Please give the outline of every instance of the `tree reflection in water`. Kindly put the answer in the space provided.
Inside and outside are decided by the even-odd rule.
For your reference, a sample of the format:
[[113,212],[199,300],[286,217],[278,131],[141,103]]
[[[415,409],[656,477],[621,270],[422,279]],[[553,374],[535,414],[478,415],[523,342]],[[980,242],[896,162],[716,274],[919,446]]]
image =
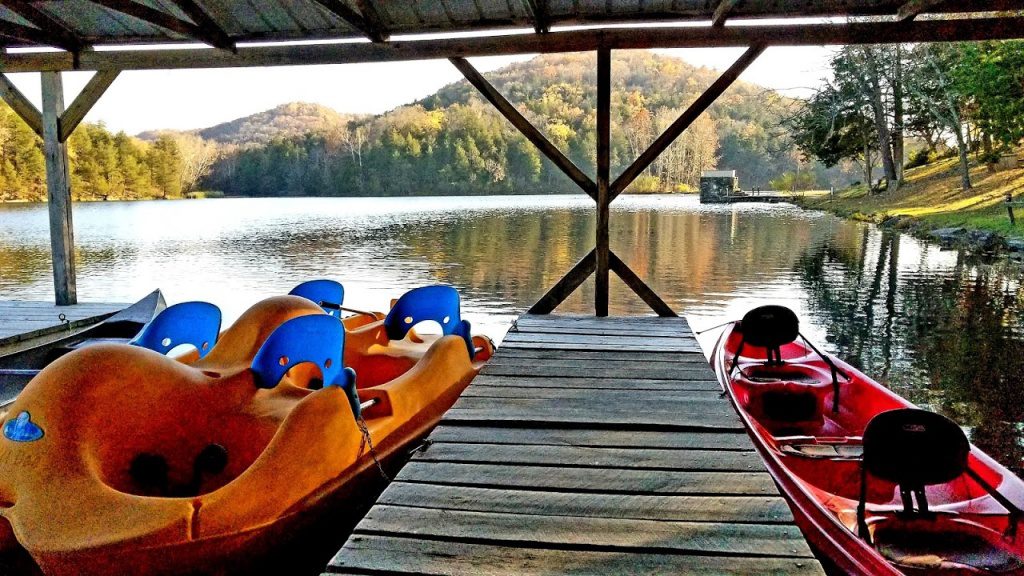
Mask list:
[[915,403],[947,415],[963,425],[980,448],[1017,471],[1024,469],[1024,314],[1024,298],[1020,266],[1004,262],[987,262],[957,254],[952,265],[941,273],[922,271],[921,261],[933,257],[926,250],[917,261],[901,262],[901,245],[917,242],[892,231],[872,232],[866,227],[859,250],[852,254],[831,244],[822,245],[800,257],[795,269],[807,294],[809,310],[823,329],[832,348],[852,364]]

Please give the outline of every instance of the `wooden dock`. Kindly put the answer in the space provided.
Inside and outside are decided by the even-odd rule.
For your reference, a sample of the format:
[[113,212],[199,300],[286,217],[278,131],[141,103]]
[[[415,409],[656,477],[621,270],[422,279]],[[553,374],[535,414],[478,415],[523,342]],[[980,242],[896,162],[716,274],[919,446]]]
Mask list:
[[823,574],[728,400],[722,393],[686,321],[680,318],[607,318],[527,315],[519,318],[493,359],[377,501],[327,568],[327,574],[624,574],[628,573]]
[[81,303],[69,306],[58,306],[51,302],[33,301],[13,301],[5,300],[0,302],[0,351],[8,351],[17,347],[20,342],[41,338],[92,325],[131,305],[122,303]]

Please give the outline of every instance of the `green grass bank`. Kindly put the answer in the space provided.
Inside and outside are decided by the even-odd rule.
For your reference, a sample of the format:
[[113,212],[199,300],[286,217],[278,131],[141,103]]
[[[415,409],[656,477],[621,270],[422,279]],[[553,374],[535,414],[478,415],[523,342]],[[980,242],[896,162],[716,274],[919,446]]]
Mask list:
[[1015,200],[1024,200],[1024,168],[995,170],[972,159],[971,168],[972,189],[966,192],[961,189],[957,158],[942,159],[906,171],[904,183],[896,192],[870,193],[866,186],[857,186],[838,192],[833,196],[795,198],[795,202],[803,208],[828,211],[843,217],[873,222],[885,226],[893,227],[950,245],[981,252],[1005,251],[1024,256],[1024,207],[1016,208],[1017,224],[1011,225],[1004,202],[1009,191]]

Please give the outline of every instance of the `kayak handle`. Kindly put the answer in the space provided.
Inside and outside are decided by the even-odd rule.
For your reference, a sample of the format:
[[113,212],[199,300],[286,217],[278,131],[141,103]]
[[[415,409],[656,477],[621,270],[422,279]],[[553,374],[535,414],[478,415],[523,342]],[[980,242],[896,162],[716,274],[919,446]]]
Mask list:
[[367,316],[377,319],[377,315],[375,313],[352,308],[346,307],[332,302],[320,301],[318,305],[326,309],[344,311]]

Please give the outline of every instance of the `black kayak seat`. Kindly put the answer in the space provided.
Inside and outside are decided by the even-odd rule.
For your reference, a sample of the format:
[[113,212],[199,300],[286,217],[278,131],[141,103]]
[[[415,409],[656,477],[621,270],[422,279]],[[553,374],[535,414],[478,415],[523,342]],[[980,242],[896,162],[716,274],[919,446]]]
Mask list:
[[924,410],[907,408],[891,410],[878,414],[869,421],[863,435],[863,453],[861,471],[861,488],[857,511],[858,530],[862,538],[869,538],[865,516],[867,488],[869,475],[895,483],[899,488],[905,514],[915,512],[914,496],[917,500],[917,512],[929,513],[925,490],[925,486],[949,482],[966,472],[969,446],[966,436],[960,427],[944,416]]
[[829,368],[832,374],[833,393],[832,412],[839,412],[839,396],[840,390],[838,378],[840,374],[848,380],[849,376],[838,368],[830,358],[822,353],[805,337],[799,332],[799,319],[795,313],[787,307],[779,305],[765,305],[750,310],[742,318],[739,325],[741,338],[729,370],[730,375],[736,369],[745,346],[749,345],[764,348],[766,356],[765,367],[779,367],[785,365],[781,350],[782,346],[795,342],[800,337],[808,345]]
[[910,499],[911,492],[918,498],[917,504],[921,512],[928,512],[924,491],[925,486],[950,482],[965,473],[970,449],[968,440],[962,429],[955,423],[942,415],[924,410],[907,408],[892,410],[878,414],[868,424],[863,435],[863,478],[867,474],[896,483],[900,488],[905,511],[912,512],[914,507]]
[[767,305],[752,309],[744,315],[741,321],[744,342],[751,345],[766,348],[768,352],[769,365],[774,355],[777,362],[781,364],[781,354],[779,350],[781,346],[794,342],[799,335],[799,320],[795,313],[787,307],[776,305]]
[[[1009,511],[1011,529],[1021,511],[968,467],[970,445],[962,429],[947,417],[925,410],[908,408],[881,412],[869,422],[864,432],[860,498],[857,510],[858,531],[861,537],[867,540],[887,559],[899,565],[920,570],[954,569],[964,567],[996,573],[1011,571],[1024,567],[1024,561],[998,543],[998,537],[993,541],[964,529],[951,530],[933,529],[926,523],[936,521],[937,515],[929,511],[924,487],[950,482],[966,474],[978,482]],[[868,475],[895,483],[899,488],[904,509],[901,515],[878,523],[872,535],[865,520]]]

